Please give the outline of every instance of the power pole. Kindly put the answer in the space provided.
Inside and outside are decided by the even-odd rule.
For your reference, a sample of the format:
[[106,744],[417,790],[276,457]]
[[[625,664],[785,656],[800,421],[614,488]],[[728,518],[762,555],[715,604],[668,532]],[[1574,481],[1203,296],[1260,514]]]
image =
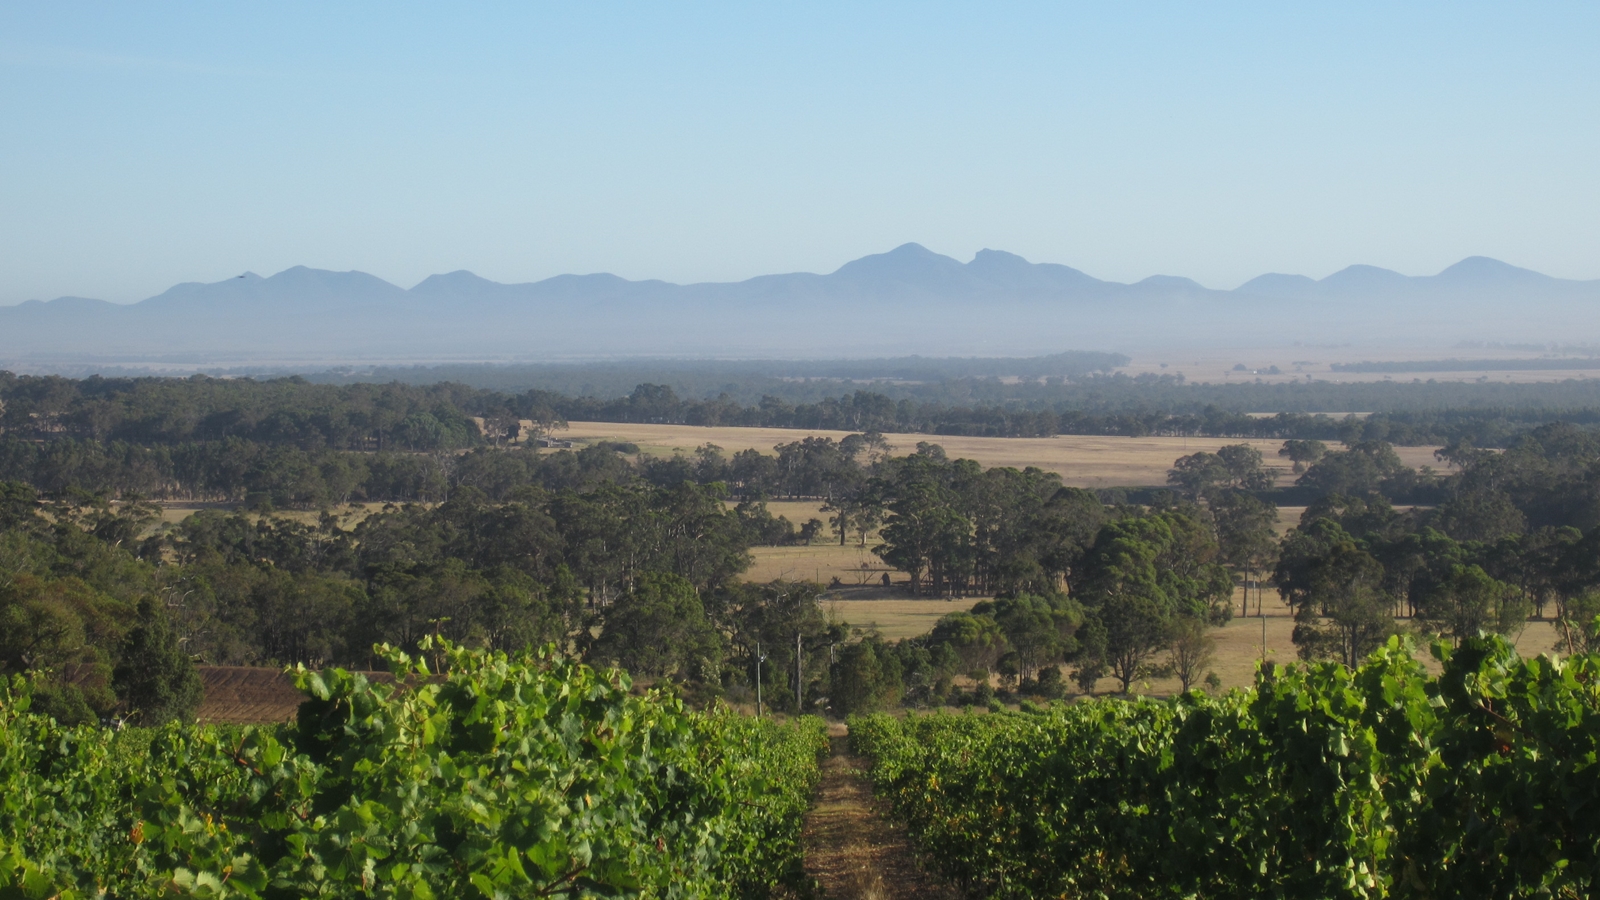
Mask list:
[[757,713],[758,719],[762,714],[761,671],[761,664],[765,658],[760,651],[759,640],[756,644],[756,678],[757,700],[758,709]]
[[801,632],[797,631],[796,638],[796,713],[797,715],[803,710],[803,685]]

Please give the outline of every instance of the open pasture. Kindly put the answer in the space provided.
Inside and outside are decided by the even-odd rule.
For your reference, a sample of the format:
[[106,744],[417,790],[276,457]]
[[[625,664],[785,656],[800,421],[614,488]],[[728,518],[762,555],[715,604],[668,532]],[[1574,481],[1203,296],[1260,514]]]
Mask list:
[[[1292,638],[1294,619],[1275,591],[1269,588],[1263,596],[1263,617],[1256,617],[1253,592],[1250,617],[1238,616],[1243,591],[1237,592],[1233,601],[1236,616],[1225,625],[1210,632],[1216,641],[1212,671],[1216,671],[1224,690],[1252,686],[1257,666],[1262,659],[1286,665],[1300,661]],[[848,589],[832,592],[822,603],[828,616],[860,629],[876,631],[887,639],[894,640],[926,634],[944,614],[968,610],[983,598],[970,597],[951,600],[909,598],[900,586],[898,594],[885,598],[870,589]],[[1546,621],[1530,621],[1515,641],[1518,652],[1527,658],[1554,651],[1559,635],[1553,623]],[[1149,679],[1134,686],[1138,693],[1163,696],[1178,692],[1177,679]],[[1116,692],[1120,684],[1110,677],[1102,679],[1095,689],[1100,693]],[[1432,666],[1425,639],[1417,639],[1418,657]],[[1401,619],[1400,628],[1408,629],[1411,623]]]
[[[1236,617],[1211,633],[1216,640],[1215,657],[1212,667],[1226,689],[1251,686],[1257,665],[1263,658],[1274,663],[1287,664],[1298,662],[1299,657],[1292,639],[1294,624],[1292,614],[1274,589],[1269,588],[1263,595],[1263,617],[1256,617],[1253,591],[1250,617],[1238,616],[1241,594],[1237,591],[1233,602]],[[1559,636],[1553,622],[1530,621],[1516,639],[1516,648],[1525,658],[1553,652]],[[1152,679],[1140,691],[1163,696],[1174,693],[1180,688],[1176,679]],[[1416,655],[1433,669],[1437,668],[1429,652],[1426,639],[1418,637]],[[1118,683],[1108,677],[1099,683],[1096,690],[1108,692],[1116,689]],[[1404,630],[1411,628],[1410,620],[1399,620],[1399,627]],[[1265,653],[1263,657],[1263,622],[1265,626]]]
[[[238,504],[229,503],[186,501],[166,501],[159,503],[161,511],[160,521],[153,524],[157,527],[161,524],[178,524],[198,512],[209,508],[231,513],[240,508]],[[341,526],[348,528],[356,525],[388,504],[381,502],[357,502],[333,507],[330,511],[339,519]],[[288,509],[257,516],[291,520],[314,526],[320,522],[323,510]]]
[[823,603],[824,612],[832,619],[866,631],[875,631],[890,641],[927,634],[942,615],[969,610],[978,600],[974,598],[951,600],[912,599],[903,597],[892,599],[856,599],[868,593],[847,590],[833,592]]
[[760,546],[750,549],[755,564],[741,576],[744,581],[765,582],[780,579],[794,581],[816,581],[827,586],[836,577],[843,585],[852,586],[880,583],[883,574],[888,573],[895,581],[904,582],[906,576],[889,568],[871,550],[874,540],[864,549],[852,539],[844,548],[835,543],[820,543],[809,545],[772,547]]
[[[1178,457],[1203,450],[1213,452],[1225,445],[1247,443],[1255,446],[1278,475],[1280,485],[1291,483],[1294,477],[1287,462],[1276,455],[1282,442],[1218,438],[1142,437],[1063,435],[1047,438],[978,437],[896,433],[884,435],[898,455],[913,452],[919,441],[940,444],[951,458],[970,458],[987,467],[1035,467],[1060,474],[1067,485],[1090,488],[1164,485],[1167,472]],[[769,454],[775,445],[817,436],[841,439],[850,432],[838,431],[772,428],[572,422],[562,438],[583,442],[604,440],[634,442],[645,452],[661,455],[690,454],[705,443],[715,444],[728,454],[751,448]],[[1396,447],[1402,461],[1414,467],[1441,465],[1433,457],[1434,447]]]

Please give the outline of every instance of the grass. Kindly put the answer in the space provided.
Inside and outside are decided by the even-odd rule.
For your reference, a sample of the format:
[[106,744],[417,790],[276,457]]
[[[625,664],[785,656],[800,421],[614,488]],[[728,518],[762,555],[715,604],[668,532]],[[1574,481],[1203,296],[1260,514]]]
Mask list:
[[[1233,602],[1236,617],[1210,633],[1216,639],[1215,657],[1210,669],[1218,674],[1224,690],[1253,685],[1257,666],[1263,660],[1284,664],[1298,662],[1298,651],[1292,640],[1294,624],[1291,612],[1273,589],[1265,590],[1262,605],[1265,615],[1257,618],[1252,593],[1251,616],[1238,616],[1242,592],[1236,592]],[[950,600],[905,598],[902,587],[896,587],[897,595],[887,595],[880,590],[848,588],[831,592],[824,605],[829,616],[857,628],[879,632],[885,639],[894,640],[927,634],[942,615],[969,609],[983,598],[973,597]],[[1531,620],[1515,641],[1519,653],[1528,657],[1553,652],[1560,635],[1552,622]],[[1156,695],[1170,695],[1180,689],[1176,679],[1149,679],[1135,684],[1135,692]],[[1104,678],[1096,686],[1097,693],[1112,693],[1121,687],[1114,679]],[[1417,638],[1419,656],[1431,663],[1425,639]],[[1409,630],[1410,622],[1401,619],[1400,628]]]
[[[180,523],[201,510],[212,509],[230,512],[240,509],[240,505],[235,503],[164,501],[159,504],[161,508],[161,518],[155,525]],[[336,506],[329,510],[339,517],[343,527],[349,528],[388,505],[383,502],[364,502]],[[317,525],[320,521],[322,510],[276,510],[266,514],[256,514],[257,518],[270,518],[294,521],[309,525]]]
[[781,579],[794,581],[811,580],[828,586],[836,577],[844,586],[858,586],[869,582],[877,583],[886,572],[897,581],[904,582],[906,577],[889,568],[871,550],[874,540],[865,549],[852,541],[842,548],[836,543],[820,543],[811,545],[752,548],[751,554],[756,563],[742,575],[745,581],[764,582]]
[[[985,466],[1036,467],[1060,474],[1067,485],[1090,488],[1165,485],[1166,474],[1177,457],[1203,450],[1212,452],[1229,444],[1248,443],[1257,448],[1285,486],[1295,478],[1287,462],[1277,456],[1281,441],[1212,438],[1088,436],[1064,435],[1048,438],[1013,438],[885,434],[897,454],[913,452],[918,441],[941,444],[949,456],[974,459]],[[633,442],[644,452],[658,455],[689,454],[707,442],[721,447],[727,455],[750,448],[769,453],[775,445],[814,435],[840,439],[849,432],[837,431],[769,428],[573,422],[563,438],[584,442],[605,440]],[[1433,455],[1434,447],[1396,447],[1401,460],[1414,467],[1438,464]]]
[[[1217,672],[1224,689],[1252,686],[1257,665],[1263,660],[1281,664],[1299,662],[1298,651],[1292,641],[1294,623],[1291,612],[1273,589],[1265,591],[1262,605],[1265,615],[1257,618],[1253,598],[1250,617],[1238,616],[1241,595],[1236,593],[1234,601],[1235,618],[1212,633],[1216,640],[1216,655],[1210,670]],[[1526,657],[1553,652],[1559,636],[1553,622],[1531,621],[1517,638],[1517,651]],[[1134,686],[1139,693],[1165,695],[1174,693],[1180,688],[1176,679],[1153,679]],[[1097,692],[1113,692],[1120,685],[1108,677],[1097,685]],[[1426,641],[1419,637],[1417,641],[1418,657],[1431,664]],[[1410,621],[1399,620],[1400,629],[1409,629]],[[1265,654],[1263,654],[1263,625],[1265,625]]]
[[931,630],[940,617],[950,613],[969,610],[980,598],[964,598],[956,600],[898,599],[850,599],[847,591],[842,600],[831,597],[823,603],[830,618],[847,623],[855,628],[877,632],[887,639],[894,640],[925,634]]

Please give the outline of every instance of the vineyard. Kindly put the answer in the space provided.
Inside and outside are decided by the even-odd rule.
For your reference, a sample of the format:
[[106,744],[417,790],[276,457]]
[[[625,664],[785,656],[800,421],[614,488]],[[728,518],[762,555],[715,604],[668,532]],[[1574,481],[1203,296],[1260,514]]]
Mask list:
[[1194,692],[1171,701],[1100,700],[1012,714],[858,718],[850,723],[853,750],[871,760],[873,780],[925,854],[974,896],[1013,898],[1307,897],[1348,898],[1591,897],[1600,881],[1600,655],[1521,660],[1501,638],[1478,638],[1434,648],[1443,672],[1432,677],[1397,638],[1354,671],[1332,664],[1263,670],[1254,689],[1212,698]]
[[[67,727],[28,711],[29,685],[18,678],[0,693],[0,898],[311,897],[766,897],[779,885],[802,886],[800,834],[827,741],[817,719],[785,725],[722,711],[691,713],[670,694],[633,692],[625,675],[599,672],[551,653],[514,657],[444,645],[424,648],[433,665],[392,650],[393,681],[335,669],[292,673],[306,699],[294,723],[271,727],[169,725],[158,730]],[[851,748],[870,762],[873,782],[926,856],[971,896],[1003,898],[1378,897],[1593,897],[1600,868],[1600,654],[1522,660],[1502,638],[1436,644],[1437,676],[1397,637],[1355,671],[1333,664],[1264,669],[1252,690],[1213,697],[1193,692],[1168,701],[1104,699],[984,715],[869,716],[851,720]]]
[[0,690],[0,898],[305,897],[758,897],[799,876],[799,830],[827,743],[818,719],[783,725],[724,712],[692,713],[670,694],[634,694],[625,675],[599,672],[549,653],[514,657],[442,646],[428,653],[448,676],[431,676],[426,662],[390,651],[397,679],[385,684],[342,670],[295,672],[295,683],[308,697],[294,723],[270,728],[169,726],[158,730],[64,727],[28,711],[28,687],[20,678]]

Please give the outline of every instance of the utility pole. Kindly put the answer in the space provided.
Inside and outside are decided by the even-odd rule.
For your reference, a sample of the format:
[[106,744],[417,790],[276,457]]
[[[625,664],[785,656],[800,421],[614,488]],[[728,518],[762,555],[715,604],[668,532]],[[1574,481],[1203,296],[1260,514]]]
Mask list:
[[762,714],[761,673],[761,664],[765,658],[760,651],[759,640],[756,644],[756,678],[757,700],[758,709],[757,713],[758,719]]
[[796,713],[797,715],[803,710],[803,684],[801,632],[797,631],[796,636]]

